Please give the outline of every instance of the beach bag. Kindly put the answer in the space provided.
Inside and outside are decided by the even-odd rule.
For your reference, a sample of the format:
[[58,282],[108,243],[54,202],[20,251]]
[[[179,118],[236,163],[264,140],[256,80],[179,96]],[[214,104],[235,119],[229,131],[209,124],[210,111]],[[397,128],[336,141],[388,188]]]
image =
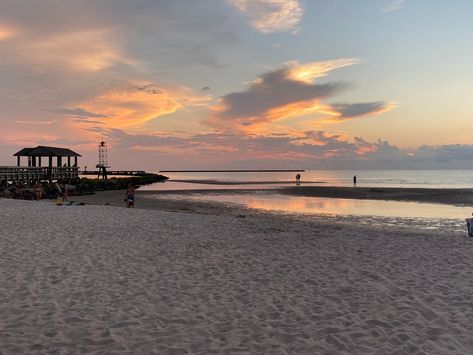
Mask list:
[[473,218],[467,218],[466,221],[467,225],[468,235],[471,237],[473,237]]

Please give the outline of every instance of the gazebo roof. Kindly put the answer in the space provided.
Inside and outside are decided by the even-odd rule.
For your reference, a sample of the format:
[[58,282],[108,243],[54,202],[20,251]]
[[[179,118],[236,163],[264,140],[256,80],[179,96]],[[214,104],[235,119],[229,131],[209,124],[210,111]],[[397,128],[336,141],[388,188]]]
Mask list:
[[24,148],[13,155],[16,156],[36,156],[34,157],[43,156],[67,157],[80,157],[81,155],[67,148],[50,147],[44,146],[39,146],[35,148]]
[[16,156],[27,156],[29,152],[33,150],[35,148],[24,148],[22,149],[13,155]]

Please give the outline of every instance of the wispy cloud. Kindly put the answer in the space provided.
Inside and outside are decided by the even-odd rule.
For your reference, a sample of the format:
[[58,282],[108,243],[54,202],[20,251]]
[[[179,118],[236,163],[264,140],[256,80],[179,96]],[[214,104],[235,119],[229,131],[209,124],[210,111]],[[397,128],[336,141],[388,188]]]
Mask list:
[[303,17],[304,11],[302,5],[299,0],[226,0],[243,13],[249,16],[252,27],[263,33],[286,32],[297,33]]
[[50,125],[56,123],[56,121],[42,121],[24,120],[16,120],[15,122],[18,124],[35,125]]
[[[81,110],[84,110],[82,117],[107,117],[106,124],[109,127],[124,128],[139,128],[146,123],[161,116],[167,115],[188,107],[207,106],[212,99],[211,96],[195,92],[191,89],[183,86],[164,85],[159,87],[154,83],[142,82],[127,82],[113,88],[108,89],[87,101],[81,103]],[[101,114],[91,116],[86,114],[95,112],[108,112],[105,116]],[[73,112],[77,112],[76,108]]]
[[74,117],[83,119],[86,118],[105,118],[113,116],[109,114],[97,113],[91,112],[79,107],[75,108],[66,108],[60,107],[62,108],[55,108],[47,110],[46,111],[54,113],[62,114]]
[[7,47],[8,51],[2,58],[7,62],[23,62],[28,64],[39,70],[43,71],[52,66],[58,68],[81,72],[97,72],[114,66],[123,64],[132,65],[133,61],[124,53],[117,41],[113,39],[114,34],[112,30],[108,29],[83,29],[83,30],[46,34],[40,40],[34,32],[27,32],[17,41],[11,41]]
[[384,8],[383,8],[382,12],[385,13],[387,13],[399,10],[403,7],[406,1],[407,0],[394,0]]
[[[108,128],[117,127],[135,130],[158,117],[180,111],[176,124],[189,127],[188,121],[196,120],[189,111],[203,111],[212,99],[211,90],[199,90],[201,85],[211,86],[207,80],[192,80],[199,72],[194,67],[204,68],[213,74],[220,63],[219,49],[231,46],[239,41],[228,15],[235,12],[225,1],[147,0],[84,2],[46,0],[40,4],[34,0],[1,0],[0,5],[0,108],[0,121],[8,132],[24,130],[34,137],[49,135],[75,136],[79,129],[93,124]],[[44,119],[57,121],[55,125],[40,124]],[[166,128],[171,130],[174,122],[170,119]]]
[[336,69],[342,68],[354,65],[360,62],[360,60],[355,58],[343,58],[339,59],[331,60],[319,62],[312,62],[304,64],[301,64],[296,61],[290,62],[286,64],[289,70],[288,74],[291,79],[307,83],[311,83],[317,78],[323,77],[327,75],[332,71]]

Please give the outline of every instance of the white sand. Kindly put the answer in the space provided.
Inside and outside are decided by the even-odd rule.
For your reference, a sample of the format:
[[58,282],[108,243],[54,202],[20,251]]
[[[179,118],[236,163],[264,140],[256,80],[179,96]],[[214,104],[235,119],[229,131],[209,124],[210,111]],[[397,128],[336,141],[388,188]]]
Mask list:
[[56,207],[48,202],[0,201],[0,354],[126,354],[240,353],[263,354],[327,354],[340,353],[361,354],[414,353],[437,354],[473,353],[473,240],[461,237],[465,232],[447,232],[462,227],[462,222],[444,222],[443,228],[422,232],[415,220],[406,228],[387,224],[381,219],[352,219],[288,217],[250,212],[246,218],[237,218],[235,214],[174,213],[103,206],[72,206]]

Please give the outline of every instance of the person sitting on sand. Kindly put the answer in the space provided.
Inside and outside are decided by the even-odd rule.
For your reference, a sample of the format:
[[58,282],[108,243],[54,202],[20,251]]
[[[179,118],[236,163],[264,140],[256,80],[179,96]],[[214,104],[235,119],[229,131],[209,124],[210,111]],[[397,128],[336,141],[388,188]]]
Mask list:
[[62,180],[59,184],[61,195],[62,193],[62,201],[64,202],[68,202],[68,190],[67,183],[66,183],[63,181]]
[[34,193],[34,197],[36,201],[38,201],[42,199],[43,193],[43,187],[39,180],[35,182],[33,189]]
[[125,200],[127,203],[127,208],[134,208],[135,192],[136,192],[135,187],[131,184],[129,184],[126,193]]

